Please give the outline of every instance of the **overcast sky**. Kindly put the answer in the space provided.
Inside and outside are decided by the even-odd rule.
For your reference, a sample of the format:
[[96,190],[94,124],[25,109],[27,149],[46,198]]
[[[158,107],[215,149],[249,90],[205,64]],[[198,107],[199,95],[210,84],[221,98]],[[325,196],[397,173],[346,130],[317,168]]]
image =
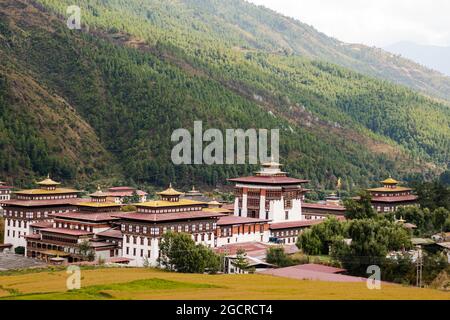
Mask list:
[[426,45],[450,46],[450,0],[445,0],[246,0],[255,4],[262,5],[288,16],[293,17],[313,26],[318,30],[345,42],[360,43],[372,46],[383,47],[399,41],[409,41]]

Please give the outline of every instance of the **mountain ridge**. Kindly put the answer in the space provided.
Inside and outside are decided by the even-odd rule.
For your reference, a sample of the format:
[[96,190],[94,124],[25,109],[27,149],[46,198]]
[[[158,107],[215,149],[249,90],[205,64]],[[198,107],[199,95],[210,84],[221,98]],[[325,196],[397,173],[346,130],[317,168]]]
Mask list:
[[406,58],[421,64],[427,67],[435,70],[449,77],[450,77],[450,63],[448,57],[450,57],[450,47],[440,46],[425,45],[421,45],[416,43],[405,41],[401,41],[403,42],[398,42],[385,47],[384,49],[391,52],[402,56]]

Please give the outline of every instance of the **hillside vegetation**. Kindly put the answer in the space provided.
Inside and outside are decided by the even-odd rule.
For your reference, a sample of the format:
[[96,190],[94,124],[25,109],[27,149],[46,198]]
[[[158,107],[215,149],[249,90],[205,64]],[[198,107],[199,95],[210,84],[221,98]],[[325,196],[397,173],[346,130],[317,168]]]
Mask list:
[[[174,166],[170,160],[170,134],[177,128],[193,128],[193,120],[203,120],[205,128],[280,128],[282,161],[293,175],[311,179],[314,186],[333,188],[338,177],[342,177],[345,189],[367,185],[390,174],[406,179],[419,175],[426,177],[442,170],[449,159],[450,141],[450,109],[447,104],[425,97],[406,88],[380,80],[376,80],[330,63],[283,51],[269,49],[267,42],[254,37],[253,44],[229,30],[230,23],[217,24],[210,21],[212,14],[200,1],[189,1],[196,9],[186,9],[187,2],[131,1],[76,1],[82,8],[83,31],[69,30],[65,25],[65,9],[72,1],[40,0],[31,2],[6,0],[0,4],[0,74],[3,79],[3,90],[0,94],[5,110],[24,110],[15,121],[25,129],[0,130],[9,134],[3,145],[11,151],[0,155],[0,175],[16,177],[26,182],[49,171],[66,180],[98,177],[106,175],[141,184],[167,184],[170,180],[179,185],[189,185],[193,182],[214,185],[222,183],[227,177],[250,173],[255,168],[251,166]],[[40,104],[31,99],[41,89],[49,115],[35,108]],[[13,123],[3,111],[0,118],[8,127]],[[48,120],[53,118],[68,125],[49,126]],[[33,147],[44,154],[30,157]],[[19,148],[14,141],[25,140],[23,148]],[[47,107],[56,99],[59,108]],[[238,20],[251,19],[242,12]],[[24,101],[14,98],[20,94],[28,98]],[[32,119],[46,115],[40,122]],[[225,12],[218,16],[233,17]],[[198,17],[191,21],[189,14]],[[19,75],[14,83],[13,74]]]

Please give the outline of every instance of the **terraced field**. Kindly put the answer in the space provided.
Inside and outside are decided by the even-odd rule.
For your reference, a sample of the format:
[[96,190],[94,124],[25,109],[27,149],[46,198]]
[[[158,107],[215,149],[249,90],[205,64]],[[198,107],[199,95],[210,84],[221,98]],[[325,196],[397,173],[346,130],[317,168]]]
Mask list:
[[336,283],[313,281],[302,281],[264,275],[207,275],[171,273],[153,269],[121,268],[103,268],[99,269],[81,269],[81,290],[68,290],[66,284],[69,274],[64,270],[48,270],[25,272],[0,273],[0,299],[81,299],[85,300],[102,299],[172,299],[176,300],[209,299],[221,300],[242,299],[286,299],[290,300],[299,299],[443,299],[450,300],[450,293],[427,289],[419,289],[397,285],[383,285],[381,290],[368,290],[364,283]]

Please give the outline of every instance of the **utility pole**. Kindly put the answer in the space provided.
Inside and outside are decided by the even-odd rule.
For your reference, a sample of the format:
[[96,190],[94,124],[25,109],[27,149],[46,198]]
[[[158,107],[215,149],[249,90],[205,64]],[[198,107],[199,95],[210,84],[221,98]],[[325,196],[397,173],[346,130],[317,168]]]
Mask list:
[[416,262],[416,286],[420,288],[422,287],[423,268],[422,247],[421,249],[421,246],[418,246],[418,254]]

